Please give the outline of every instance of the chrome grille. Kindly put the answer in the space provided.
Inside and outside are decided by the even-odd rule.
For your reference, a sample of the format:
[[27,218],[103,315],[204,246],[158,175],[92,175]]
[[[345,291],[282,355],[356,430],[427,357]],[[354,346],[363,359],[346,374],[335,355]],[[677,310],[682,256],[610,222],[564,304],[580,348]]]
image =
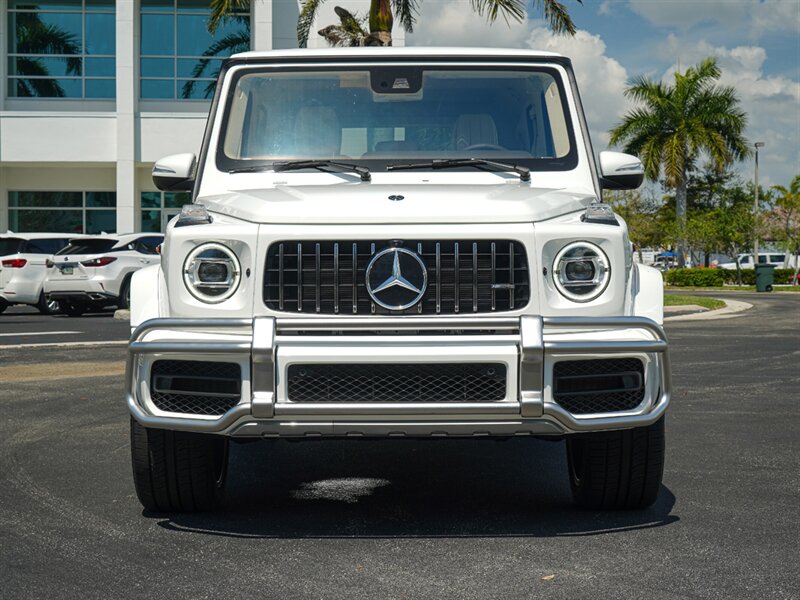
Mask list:
[[422,364],[292,364],[288,369],[288,400],[295,402],[483,402],[504,400],[506,392],[506,366],[501,363],[428,363]]
[[[384,241],[288,241],[273,243],[267,251],[264,285],[264,302],[271,310],[296,313],[341,314],[367,315],[372,314],[450,314],[502,312],[521,308],[528,303],[530,292],[528,265],[524,245],[516,240]],[[365,272],[372,257],[383,249],[392,246],[404,247],[417,253],[427,267],[428,285],[422,300],[412,307],[397,311],[386,309],[373,303],[366,289]]]
[[571,414],[587,414],[625,411],[634,409],[641,404],[645,393],[643,364],[640,359],[610,359],[563,361],[554,364],[553,379],[554,388],[553,399]]
[[239,364],[217,362],[173,360],[159,360],[153,363],[150,380],[150,393],[153,403],[162,411],[185,414],[216,416],[224,414],[241,400],[241,372]]

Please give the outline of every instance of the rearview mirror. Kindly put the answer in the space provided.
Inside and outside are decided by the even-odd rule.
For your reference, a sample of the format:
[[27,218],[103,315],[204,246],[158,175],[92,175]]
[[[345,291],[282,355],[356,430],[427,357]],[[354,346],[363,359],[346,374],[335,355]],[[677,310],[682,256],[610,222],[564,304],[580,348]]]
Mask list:
[[195,176],[195,166],[196,158],[194,154],[189,153],[166,156],[156,162],[152,170],[152,174],[153,180],[157,188],[163,191],[188,191],[193,188]]
[[601,185],[602,189],[623,190],[637,189],[644,181],[644,170],[642,162],[637,157],[623,153],[608,151],[604,151],[599,154],[601,175]]

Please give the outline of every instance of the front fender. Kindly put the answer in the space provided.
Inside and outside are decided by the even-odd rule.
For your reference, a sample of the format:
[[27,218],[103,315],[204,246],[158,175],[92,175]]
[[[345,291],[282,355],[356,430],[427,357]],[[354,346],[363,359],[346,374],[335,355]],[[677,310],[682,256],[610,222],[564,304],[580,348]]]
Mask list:
[[131,279],[130,323],[132,328],[150,319],[168,316],[166,287],[166,283],[160,265],[153,265],[139,270],[134,273]]
[[662,273],[654,268],[636,263],[634,267],[637,271],[632,291],[633,307],[633,315],[645,317],[663,325],[664,311],[664,287]]

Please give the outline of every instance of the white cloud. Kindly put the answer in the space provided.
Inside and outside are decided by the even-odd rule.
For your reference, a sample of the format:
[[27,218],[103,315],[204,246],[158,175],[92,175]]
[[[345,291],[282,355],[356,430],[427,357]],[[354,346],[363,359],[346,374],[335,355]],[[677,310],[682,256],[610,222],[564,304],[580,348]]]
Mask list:
[[628,75],[624,67],[616,60],[605,55],[606,46],[600,37],[579,29],[575,37],[555,36],[539,21],[505,24],[501,20],[489,27],[485,20],[472,11],[469,2],[461,1],[425,3],[422,8],[423,12],[413,35],[407,37],[408,45],[503,47],[533,49],[560,53],[572,59],[586,115],[596,150],[606,148],[608,140],[607,130],[621,117],[627,107],[623,92]]
[[[574,38],[552,35],[540,20],[506,24],[501,20],[490,27],[485,20],[474,13],[468,0],[445,0],[421,3],[422,12],[415,33],[407,37],[407,45],[501,47],[534,49],[558,52],[572,58],[595,149],[602,150],[607,146],[608,132],[631,107],[622,94],[628,78],[641,73],[627,72],[624,58],[608,57],[606,44],[600,36],[581,29]],[[670,80],[679,60],[682,69],[709,56],[716,56],[722,71],[721,83],[736,88],[749,119],[746,135],[753,141],[763,141],[768,144],[761,152],[761,173],[766,185],[787,184],[800,169],[800,83],[784,76],[763,74],[767,55],[765,49],[756,45],[717,46],[685,36],[668,35],[661,45],[659,54],[652,57],[653,66],[673,63],[673,67],[664,71],[663,66],[644,74],[657,77],[661,74]],[[702,14],[711,14],[702,2],[693,1],[692,5]],[[741,3],[750,8],[751,0],[724,4],[734,12]],[[749,162],[738,167],[747,178],[753,165]],[[650,0],[651,5],[673,5],[672,1],[654,2]],[[784,10],[786,3],[765,2]],[[717,11],[721,10],[719,2],[711,2]]]
[[[765,49],[757,46],[738,46],[732,48],[713,46],[704,41],[692,43],[670,34],[663,48],[664,55],[674,59],[680,57],[682,69],[710,56],[716,57],[722,72],[719,84],[735,87],[743,109],[748,114],[749,122],[746,134],[751,141],[763,141],[768,144],[760,153],[762,166],[766,167],[765,185],[786,184],[800,171],[800,83],[784,76],[764,74],[763,68],[767,58]],[[664,79],[671,81],[678,64],[673,64],[664,75]]]
[[702,23],[718,24],[730,28],[744,28],[750,36],[756,38],[766,33],[781,31],[797,32],[800,15],[800,3],[796,0],[688,0],[630,0],[629,7],[635,12],[657,26],[664,27],[674,27],[684,30]]
[[597,10],[597,14],[606,16],[612,14],[612,4],[610,0],[604,0],[599,6]]

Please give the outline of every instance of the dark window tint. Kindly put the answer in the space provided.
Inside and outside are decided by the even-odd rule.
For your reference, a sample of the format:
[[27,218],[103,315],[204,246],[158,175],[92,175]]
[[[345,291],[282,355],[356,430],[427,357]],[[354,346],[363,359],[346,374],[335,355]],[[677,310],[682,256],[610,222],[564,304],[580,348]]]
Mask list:
[[137,251],[144,254],[157,254],[156,249],[163,241],[163,237],[159,236],[149,236],[137,239],[136,248]]
[[8,51],[8,95],[14,97],[85,98],[113,98],[115,94],[115,7],[113,2],[86,0],[62,0],[46,2],[22,2],[10,0],[7,13]]
[[82,239],[75,240],[67,246],[57,253],[63,255],[75,254],[79,255],[84,254],[93,254],[107,252],[113,248],[119,241],[110,239]]
[[234,3],[236,11],[221,22],[214,35],[208,32],[209,3],[202,0],[141,0],[140,5],[140,92],[143,99],[210,99],[213,94],[217,78],[224,59],[232,54],[250,50],[250,19],[248,2]]
[[18,253],[23,241],[22,239],[14,238],[4,238],[0,240],[0,256],[4,256]]
[[34,254],[46,254],[51,255],[56,253],[67,245],[68,241],[67,239],[51,238],[39,239],[29,240],[24,251],[24,252]]

